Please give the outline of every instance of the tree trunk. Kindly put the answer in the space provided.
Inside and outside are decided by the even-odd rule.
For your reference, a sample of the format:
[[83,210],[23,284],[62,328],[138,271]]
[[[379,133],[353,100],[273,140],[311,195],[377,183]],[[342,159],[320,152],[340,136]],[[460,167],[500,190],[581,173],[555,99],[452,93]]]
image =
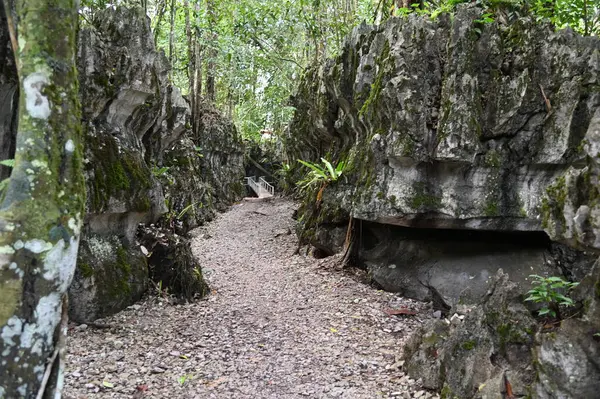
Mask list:
[[166,7],[166,1],[168,0],[162,0],[159,7],[158,8],[158,14],[156,18],[156,24],[154,30],[154,41],[156,47],[158,44],[158,38],[160,33],[161,25],[164,14]]
[[188,92],[189,90],[190,97],[193,101],[193,91],[194,85],[192,77],[194,68],[193,67],[193,48],[191,28],[190,21],[190,17],[189,0],[184,0],[185,29],[187,42],[187,72],[189,83]]
[[214,103],[216,98],[215,92],[216,58],[218,54],[217,52],[217,48],[216,17],[216,11],[214,5],[214,0],[207,0],[207,9],[209,28],[209,56],[207,66],[206,95],[207,100],[212,103]]
[[0,397],[7,398],[59,397],[64,375],[64,337],[66,333],[66,293],[75,270],[81,225],[84,217],[85,191],[82,162],[81,121],[76,64],[76,33],[78,17],[76,0],[17,0],[16,11],[19,49],[15,51],[21,92],[19,103],[17,144],[14,168],[0,208],[0,372]]
[[170,20],[169,43],[169,55],[168,57],[171,68],[170,70],[170,74],[171,82],[173,79],[173,72],[174,64],[173,60],[174,48],[174,33],[175,11],[176,11],[175,4],[175,0],[171,0]]
[[199,131],[197,124],[202,104],[202,84],[203,80],[202,71],[202,34],[200,30],[200,20],[201,0],[196,0],[194,8],[195,10],[195,28],[193,44],[193,56],[194,62],[193,77],[192,81],[193,85],[193,91],[191,94],[192,98],[191,105],[193,129],[195,133]]

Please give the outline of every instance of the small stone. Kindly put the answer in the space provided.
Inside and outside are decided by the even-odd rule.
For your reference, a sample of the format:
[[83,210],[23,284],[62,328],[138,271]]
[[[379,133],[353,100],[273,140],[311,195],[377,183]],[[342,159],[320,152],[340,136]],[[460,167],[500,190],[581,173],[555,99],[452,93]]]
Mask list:
[[78,331],[85,331],[88,327],[88,325],[86,324],[82,324],[78,325],[75,329]]
[[164,369],[160,367],[154,367],[153,369],[152,367],[151,373],[156,374],[160,374],[165,372],[165,369]]
[[112,342],[114,348],[118,350],[119,349],[121,349],[124,345],[124,343],[123,342],[119,340],[116,340]]
[[442,315],[442,312],[439,310],[433,312],[433,317],[437,319],[441,319]]

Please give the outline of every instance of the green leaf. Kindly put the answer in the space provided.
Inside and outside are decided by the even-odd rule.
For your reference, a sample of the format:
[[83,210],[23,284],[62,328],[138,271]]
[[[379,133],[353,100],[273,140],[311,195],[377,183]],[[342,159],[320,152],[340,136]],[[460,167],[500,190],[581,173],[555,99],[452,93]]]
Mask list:
[[326,178],[327,176],[326,172],[321,168],[317,165],[302,160],[298,160],[301,164],[308,167],[316,174],[321,177]]
[[332,165],[329,161],[324,158],[321,158],[321,160],[326,166],[330,174],[330,178],[335,181],[337,179],[337,175]]
[[111,382],[104,380],[102,383],[103,386],[107,388],[114,388],[114,384],[111,383]]
[[539,316],[543,316],[544,315],[554,313],[548,308],[543,308],[539,310],[538,313]]
[[0,161],[0,165],[3,165],[9,167],[14,168],[15,162],[15,160],[13,159],[5,159],[7,160],[2,160]]

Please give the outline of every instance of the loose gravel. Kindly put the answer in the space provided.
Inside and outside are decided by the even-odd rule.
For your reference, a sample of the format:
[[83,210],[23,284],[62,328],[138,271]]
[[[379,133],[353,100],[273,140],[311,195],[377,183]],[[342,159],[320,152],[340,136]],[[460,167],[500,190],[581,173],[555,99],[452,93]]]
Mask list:
[[[97,322],[107,324],[111,328],[101,329],[80,325],[71,329],[68,346],[65,398],[375,398],[388,397],[409,398],[434,398],[438,396],[420,388],[419,383],[404,374],[400,357],[403,341],[432,313],[428,306],[378,290],[364,283],[365,277],[358,271],[339,270],[339,256],[318,260],[303,254],[293,256],[298,242],[293,232],[293,203],[285,199],[241,201],[208,225],[194,232],[193,249],[201,264],[213,292],[206,299],[189,304],[177,305],[159,295],[154,295],[116,315]],[[403,307],[420,311],[417,316],[390,316],[384,310]]]

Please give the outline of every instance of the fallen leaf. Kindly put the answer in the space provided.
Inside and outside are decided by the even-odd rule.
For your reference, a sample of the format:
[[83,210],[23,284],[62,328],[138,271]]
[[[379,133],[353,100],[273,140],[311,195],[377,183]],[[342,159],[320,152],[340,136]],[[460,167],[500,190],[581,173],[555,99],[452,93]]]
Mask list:
[[332,327],[330,327],[330,331],[333,333],[338,333],[338,330]]
[[107,381],[103,381],[102,384],[104,387],[109,388],[114,388],[114,384],[111,383]]

